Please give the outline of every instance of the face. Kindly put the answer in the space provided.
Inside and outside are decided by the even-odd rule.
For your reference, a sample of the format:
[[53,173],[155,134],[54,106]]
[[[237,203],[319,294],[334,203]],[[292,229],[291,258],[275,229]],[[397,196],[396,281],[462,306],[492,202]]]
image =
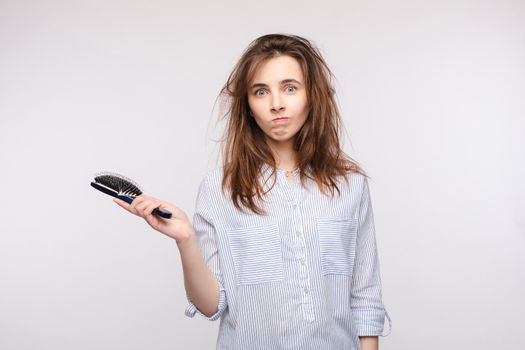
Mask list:
[[256,72],[253,80],[248,87],[248,101],[252,116],[265,135],[270,147],[274,146],[281,147],[292,147],[294,138],[305,122],[308,114],[307,97],[302,70],[297,60],[287,55],[271,58],[263,62]]

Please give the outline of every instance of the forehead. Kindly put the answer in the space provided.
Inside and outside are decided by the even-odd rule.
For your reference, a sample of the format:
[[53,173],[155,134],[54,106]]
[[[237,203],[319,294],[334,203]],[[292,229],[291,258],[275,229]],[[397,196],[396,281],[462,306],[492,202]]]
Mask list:
[[294,79],[303,82],[303,73],[299,62],[293,57],[286,55],[280,55],[282,56],[273,57],[262,61],[256,69],[253,76],[252,83],[271,83],[281,81],[285,79]]

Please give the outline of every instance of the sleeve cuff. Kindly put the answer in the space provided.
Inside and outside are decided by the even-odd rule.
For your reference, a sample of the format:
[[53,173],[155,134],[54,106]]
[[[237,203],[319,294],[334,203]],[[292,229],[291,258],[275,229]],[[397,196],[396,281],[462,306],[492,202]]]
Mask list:
[[[357,331],[357,336],[380,336],[384,337],[389,335],[391,332],[392,325],[390,317],[387,311],[383,309],[353,309],[352,312],[354,321],[356,325]],[[388,320],[389,326],[388,332],[383,335],[385,318]]]
[[214,321],[218,319],[222,314],[226,308],[227,304],[226,294],[223,285],[219,282],[219,298],[218,311],[214,314],[208,317],[201,312],[192,302],[188,297],[188,305],[185,311],[185,315],[191,318],[195,316],[196,313],[205,319],[210,321]]

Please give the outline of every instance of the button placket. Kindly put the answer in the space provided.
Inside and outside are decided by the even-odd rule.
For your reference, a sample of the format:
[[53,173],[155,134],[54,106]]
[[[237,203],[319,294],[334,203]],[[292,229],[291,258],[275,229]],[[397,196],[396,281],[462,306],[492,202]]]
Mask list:
[[304,232],[304,224],[302,220],[301,211],[299,204],[303,195],[303,191],[302,186],[298,185],[291,189],[293,200],[291,203],[292,205],[294,221],[300,224],[295,231],[297,246],[298,275],[300,279],[300,283],[299,285],[302,302],[303,316],[306,321],[311,322],[315,320],[312,296],[312,291],[310,285],[310,279],[308,265],[307,247]]
[[307,246],[300,204],[304,195],[304,191],[300,183],[300,178],[298,173],[294,174],[295,184],[290,186],[284,174],[280,172],[278,180],[279,186],[283,190],[285,198],[285,208],[289,213],[291,228],[290,232],[292,240],[295,244],[294,248],[295,258],[295,264],[294,269],[296,281],[297,295],[301,301],[304,319],[309,322],[313,322],[315,318],[309,271],[308,265]]

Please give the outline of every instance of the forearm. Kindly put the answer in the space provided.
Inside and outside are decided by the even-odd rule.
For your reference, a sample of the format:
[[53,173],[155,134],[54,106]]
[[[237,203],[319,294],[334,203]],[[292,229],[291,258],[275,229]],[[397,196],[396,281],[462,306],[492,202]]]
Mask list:
[[184,278],[184,283],[187,295],[195,306],[205,315],[209,317],[218,311],[219,299],[219,288],[217,280],[215,276],[206,265],[196,241],[193,237],[182,243],[177,243],[180,252]]
[[378,337],[376,336],[361,336],[359,337],[361,350],[378,350]]

